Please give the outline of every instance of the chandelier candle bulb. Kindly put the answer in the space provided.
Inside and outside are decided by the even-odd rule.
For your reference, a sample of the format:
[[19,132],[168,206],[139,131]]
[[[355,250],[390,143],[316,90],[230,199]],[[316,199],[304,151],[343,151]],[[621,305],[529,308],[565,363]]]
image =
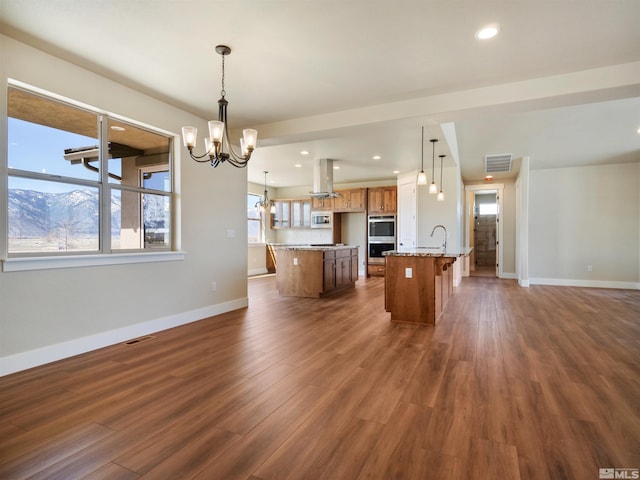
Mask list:
[[185,147],[191,150],[195,145],[197,137],[197,128],[190,126],[183,126],[182,129],[183,142]]
[[210,138],[214,143],[221,143],[223,138],[224,132],[224,122],[213,120],[208,122]]
[[243,137],[245,146],[249,152],[255,149],[257,142],[257,130],[253,129],[243,129]]

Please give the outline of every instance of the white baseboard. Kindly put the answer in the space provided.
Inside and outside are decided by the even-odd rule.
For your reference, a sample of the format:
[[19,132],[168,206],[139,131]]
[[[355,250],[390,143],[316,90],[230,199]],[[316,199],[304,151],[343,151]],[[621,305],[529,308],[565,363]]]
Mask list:
[[503,272],[500,276],[499,278],[504,279],[517,279],[517,275],[515,273]]
[[519,279],[518,282],[521,287],[529,287],[530,285],[529,280],[523,280]]
[[547,278],[530,278],[528,282],[532,285],[543,285],[566,286],[600,288],[623,289],[640,290],[640,282],[601,281],[593,280],[565,279]]
[[219,304],[209,306],[125,327],[32,350],[0,358],[0,377],[6,375],[49,363],[129,340],[135,338],[193,322],[248,306],[248,298],[244,297]]

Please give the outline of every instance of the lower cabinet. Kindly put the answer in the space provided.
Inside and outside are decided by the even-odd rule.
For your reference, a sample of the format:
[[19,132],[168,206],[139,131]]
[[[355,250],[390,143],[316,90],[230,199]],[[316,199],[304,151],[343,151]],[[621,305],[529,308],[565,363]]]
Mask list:
[[385,264],[368,264],[367,268],[367,272],[369,276],[384,276],[385,274],[386,269]]
[[345,248],[317,249],[277,249],[277,258],[276,283],[279,293],[284,296],[320,297],[342,289],[354,286],[358,278],[358,248],[346,247]]

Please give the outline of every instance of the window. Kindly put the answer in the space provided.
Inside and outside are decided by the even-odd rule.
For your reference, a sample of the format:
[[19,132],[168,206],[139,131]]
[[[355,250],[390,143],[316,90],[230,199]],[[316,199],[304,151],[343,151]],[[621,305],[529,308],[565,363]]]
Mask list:
[[248,228],[248,243],[259,243],[263,241],[261,215],[261,209],[255,207],[261,200],[260,195],[248,193],[247,198]]
[[479,215],[483,216],[486,215],[497,215],[497,204],[495,203],[481,203],[478,205],[479,209]]
[[172,137],[137,126],[133,124],[11,86],[8,92],[8,253],[12,257],[159,251],[173,249],[172,207],[173,201],[172,168]]

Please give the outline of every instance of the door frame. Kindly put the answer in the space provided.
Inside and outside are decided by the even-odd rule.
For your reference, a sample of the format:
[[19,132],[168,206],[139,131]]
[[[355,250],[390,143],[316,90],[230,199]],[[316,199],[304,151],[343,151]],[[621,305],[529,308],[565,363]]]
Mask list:
[[[469,192],[473,192],[474,196],[477,191],[497,190],[498,200],[497,231],[497,259],[498,266],[496,270],[496,275],[499,279],[503,277],[503,222],[502,214],[503,210],[503,200],[504,184],[483,184],[479,185],[465,185],[465,202],[468,202]],[[467,227],[465,231],[465,244],[471,247],[470,242],[470,231],[469,227],[474,212],[469,210],[468,205],[465,209],[466,214],[465,223]]]

